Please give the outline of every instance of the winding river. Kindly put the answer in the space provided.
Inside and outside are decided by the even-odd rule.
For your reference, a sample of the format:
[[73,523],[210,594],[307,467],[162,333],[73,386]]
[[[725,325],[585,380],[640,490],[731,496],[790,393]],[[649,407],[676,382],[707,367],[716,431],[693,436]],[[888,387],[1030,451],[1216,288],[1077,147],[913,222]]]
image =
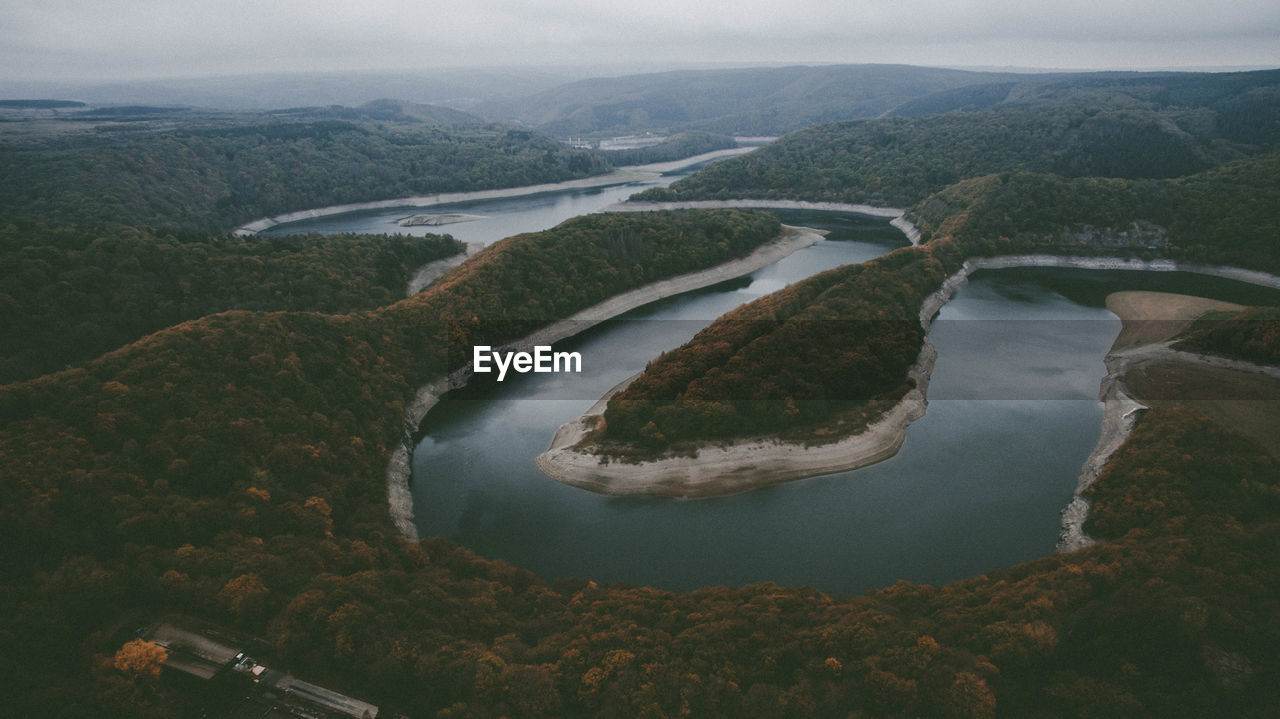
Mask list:
[[[937,584],[1050,554],[1058,538],[1061,510],[1071,499],[1081,465],[1098,439],[1102,410],[1097,394],[1105,356],[1120,323],[1102,304],[1107,294],[1127,288],[1182,292],[1249,304],[1278,303],[1280,294],[1245,284],[1181,273],[1044,269],[980,271],[942,310],[929,335],[938,352],[926,416],[912,425],[899,455],[870,467],[718,499],[676,500],[606,497],[568,487],[544,477],[533,464],[560,424],[579,415],[611,387],[643,368],[647,360],[686,341],[717,316],[740,304],[825,269],[872,258],[906,242],[887,220],[825,212],[785,211],[783,222],[830,230],[826,239],[746,278],[653,303],[556,346],[582,354],[584,372],[574,375],[523,375],[501,383],[477,381],[448,397],[427,415],[413,458],[413,490],[419,535],[448,537],[486,557],[504,559],[550,579],[573,576],[674,588],[769,581],[851,593],[904,580]],[[670,181],[665,178],[637,184],[441,206],[434,210],[482,215],[488,219],[440,227],[399,228],[394,221],[416,211],[397,209],[340,215],[277,226],[268,232],[448,232],[461,239],[485,244],[512,234],[540,229],[624,199],[642,187]]]

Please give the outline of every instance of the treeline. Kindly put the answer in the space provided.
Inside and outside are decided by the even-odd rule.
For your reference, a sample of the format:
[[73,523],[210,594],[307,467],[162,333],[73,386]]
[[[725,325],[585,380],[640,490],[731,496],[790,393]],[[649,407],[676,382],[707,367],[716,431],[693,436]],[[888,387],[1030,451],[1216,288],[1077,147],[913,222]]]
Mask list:
[[1280,269],[1280,152],[1242,159],[1202,173],[1164,180],[1125,180],[1110,178],[1065,178],[1048,174],[1008,173],[970,179],[947,188],[914,207],[911,214],[926,237],[953,236],[981,247],[992,247],[1002,239],[1057,245],[1063,250],[1105,251],[1106,238],[1089,239],[1090,229],[1126,229],[1137,220],[1155,224],[1164,230],[1166,242],[1144,248],[1111,247],[1116,253],[1131,249],[1150,254],[1158,253],[1184,260],[1242,266],[1277,273]]
[[[919,353],[924,334],[918,318],[921,303],[963,259],[948,242],[922,247],[903,248],[863,264],[843,267],[811,277],[725,315],[681,347],[653,360],[639,378],[610,400],[605,415],[605,437],[657,450],[681,441],[783,433],[794,428],[826,422],[838,414],[862,409],[856,420],[865,421],[868,407],[886,408],[910,388],[906,372]],[[839,437],[839,422],[823,428]]]
[[360,235],[264,237],[239,237],[151,231],[123,228],[94,231],[16,218],[0,224],[0,334],[7,339],[0,351],[0,384],[29,378],[90,359],[162,328],[209,314],[229,310],[307,310],[342,314],[386,305],[403,298],[409,274],[418,266],[462,251],[462,244],[447,236]]
[[687,132],[670,136],[658,144],[639,148],[598,151],[614,166],[619,166],[665,162],[681,159],[719,150],[738,147],[734,137],[701,132]]
[[1184,332],[1175,347],[1184,350],[1231,357],[1260,364],[1280,365],[1280,308],[1270,307],[1252,307],[1230,317],[1211,317],[1198,320]]
[[1165,83],[1163,95],[1153,90],[1135,95],[1132,88],[1093,88],[1090,93],[1067,88],[976,111],[823,124],[799,130],[751,154],[717,163],[666,188],[654,188],[638,195],[643,199],[660,200],[744,197],[781,198],[909,206],[955,182],[987,174],[1016,171],[1051,173],[1067,177],[1167,178],[1188,175],[1280,144],[1280,100],[1275,100],[1276,73],[1244,73],[1212,92],[1207,87]]
[[[9,340],[0,351],[0,383],[23,380],[87,360],[165,327],[225,310],[285,310],[347,313],[389,305],[403,296],[409,273],[420,265],[461,251],[461,244],[449,237],[343,235],[327,236],[242,237],[163,233],[124,228],[94,232],[16,219],[0,227],[0,329]],[[572,220],[551,231],[502,242],[487,251],[486,260],[456,272],[457,279],[443,280],[431,312],[407,318],[397,308],[388,311],[404,322],[397,332],[417,331],[425,362],[442,371],[448,345],[457,357],[467,357],[471,343],[505,341],[632,287],[741,256],[780,233],[780,222],[766,213],[729,212],[591,216]],[[436,325],[425,329],[423,316]]]
[[150,226],[185,230],[226,231],[253,219],[312,207],[445,192],[486,189],[562,181],[605,171],[606,162],[589,151],[577,150],[532,132],[497,126],[456,127],[445,130],[414,123],[394,125],[327,120],[308,122],[268,121],[250,117],[205,128],[195,119],[179,122],[176,130],[144,123],[122,128],[105,124],[96,132],[67,132],[51,120],[47,132],[35,130],[0,148],[0,174],[7,178],[0,191],[0,213],[92,227],[107,225]]

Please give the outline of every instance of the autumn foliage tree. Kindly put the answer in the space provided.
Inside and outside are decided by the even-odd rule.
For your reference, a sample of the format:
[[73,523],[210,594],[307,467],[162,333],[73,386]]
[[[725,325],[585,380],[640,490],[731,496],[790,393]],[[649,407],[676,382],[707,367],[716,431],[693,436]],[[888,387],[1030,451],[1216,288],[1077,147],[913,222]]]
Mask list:
[[168,657],[168,652],[161,646],[153,642],[142,639],[135,639],[123,645],[116,653],[112,660],[112,664],[115,669],[132,677],[153,680],[159,677],[164,663]]

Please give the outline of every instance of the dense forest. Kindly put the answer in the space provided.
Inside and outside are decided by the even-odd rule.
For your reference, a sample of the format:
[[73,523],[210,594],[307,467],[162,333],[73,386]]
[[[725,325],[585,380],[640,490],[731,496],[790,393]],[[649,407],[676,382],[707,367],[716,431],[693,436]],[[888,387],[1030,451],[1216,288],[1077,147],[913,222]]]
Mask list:
[[1138,82],[1091,85],[1040,88],[1038,92],[984,110],[834,123],[801,129],[749,155],[716,164],[665,189],[657,187],[639,195],[641,199],[718,199],[730,197],[784,198],[910,206],[953,183],[980,175],[1016,171],[1051,173],[1065,177],[1169,178],[1192,174],[1280,144],[1280,102],[1274,92],[1280,73],[1269,71],[1234,75],[1209,81],[1199,76],[1173,76],[1151,86]]
[[385,332],[410,348],[416,369],[418,380],[461,367],[471,361],[471,348],[477,344],[500,345],[627,290],[665,278],[705,268],[748,254],[780,233],[782,224],[770,213],[726,210],[599,214],[575,217],[548,231],[518,235],[486,247],[477,257],[448,273],[427,290],[406,301],[389,306],[379,313]]
[[538,134],[502,126],[466,126],[442,128],[418,122],[392,124],[331,119],[283,119],[250,115],[181,121],[100,122],[85,129],[82,123],[49,120],[46,130],[6,133],[0,145],[0,172],[7,180],[0,190],[0,214],[87,226],[120,225],[220,232],[261,217],[320,206],[446,192],[497,188],[562,181],[604,171],[608,163],[590,151],[574,149]]
[[[42,292],[95,291],[92,302],[144,302],[133,290],[116,296],[95,275],[120,272],[138,290],[192,262],[225,267],[231,300],[264,303],[189,319],[66,370],[0,386],[0,645],[0,701],[13,716],[199,717],[221,713],[230,699],[111,661],[137,628],[170,611],[188,612],[261,638],[263,661],[414,717],[1096,717],[1117,716],[1270,717],[1280,713],[1280,466],[1254,443],[1188,408],[1149,409],[1090,491],[1095,546],[936,587],[903,583],[853,598],[771,584],[677,592],[575,579],[551,582],[435,538],[412,544],[399,537],[387,514],[385,476],[389,450],[403,435],[404,404],[419,383],[463,362],[470,342],[503,342],[630,287],[742,255],[779,231],[771,215],[736,211],[592,215],[497,243],[414,297],[385,305],[378,287],[410,263],[415,241],[301,238],[280,257],[272,241],[188,235],[181,228],[224,230],[241,219],[427,182],[430,171],[470,179],[594,171],[592,156],[504,130],[446,140],[460,165],[400,167],[398,157],[439,158],[427,128],[409,133],[423,154],[378,155],[399,133],[338,119],[238,128],[97,130],[0,148],[3,193],[5,272],[0,317],[21,323]],[[1211,85],[1151,84],[1147,105],[1076,112],[1081,86],[1039,87],[1038,102],[1059,101],[1066,125],[1033,106],[1009,109],[1007,143],[984,137],[1020,88],[933,98],[936,109],[980,108],[939,117],[907,117],[797,132],[761,158],[795,158],[802,172],[778,163],[757,170],[783,194],[811,199],[905,197],[929,240],[859,267],[820,274],[707,329],[716,345],[673,353],[697,372],[654,372],[654,391],[798,392],[795,414],[841,410],[804,403],[827,392],[852,401],[891,397],[920,339],[915,314],[922,291],[966,256],[1053,246],[1061,251],[1157,253],[1276,270],[1278,173],[1270,91],[1245,73]],[[885,381],[864,386],[811,386],[778,357],[834,338],[849,344],[844,363]],[[1225,351],[1253,354],[1274,346],[1273,315],[1220,324],[1230,333],[1192,337]],[[336,286],[288,295],[285,277],[334,253],[350,253]],[[932,133],[1007,153],[958,159],[931,176]],[[1132,245],[1090,246],[1095,231],[1144,220],[1159,227]],[[733,160],[679,187],[731,192],[711,181],[756,165]],[[1138,83],[1121,75],[1088,92],[1134,97]],[[824,142],[848,130],[861,138],[823,162]],[[1130,159],[1108,178],[1089,177],[1122,156]],[[1116,136],[1146,149],[1125,156]],[[874,127],[902,130],[877,143]],[[723,359],[736,374],[713,378]]]
[[[399,435],[400,402],[417,380],[401,373],[415,365],[403,320],[492,290],[489,282],[519,293],[510,273],[558,245],[554,231],[509,240],[416,297],[371,314],[226,313],[177,326],[67,372],[0,389],[3,465],[3,635],[23,652],[4,656],[6,704],[18,715],[194,716],[217,707],[217,696],[195,703],[181,686],[114,669],[110,659],[133,627],[177,608],[263,635],[275,661],[413,716],[741,716],[922,715],[946,717],[1109,715],[1118,705],[1133,714],[1264,716],[1274,709],[1280,628],[1274,592],[1274,510],[1277,470],[1266,454],[1191,413],[1149,413],[1097,487],[1098,531],[1113,540],[1080,554],[1057,556],[938,588],[905,584],[852,599],[769,585],[678,593],[573,580],[548,585],[526,571],[477,557],[440,539],[405,544],[387,521],[382,473],[386,446]],[[568,226],[585,246],[591,226],[607,238],[681,223],[714,239],[755,215],[685,213],[581,218]],[[1161,488],[1162,515],[1143,511],[1154,476],[1202,478]],[[571,252],[538,269],[567,282]],[[1212,519],[1188,524],[1180,513],[1193,499]],[[618,242],[611,263],[625,269],[637,247]],[[1200,486],[1219,483],[1206,499]]]
[[[418,295],[380,310],[339,315],[310,312],[225,312],[178,324],[73,369],[0,387],[0,489],[3,632],[7,644],[31,647],[19,666],[6,652],[4,669],[17,672],[4,689],[20,715],[40,714],[53,695],[71,715],[105,704],[127,714],[145,710],[150,699],[123,690],[109,671],[95,687],[81,682],[116,631],[168,606],[219,617],[256,632],[310,590],[310,581],[373,571],[369,581],[391,580],[396,571],[425,566],[429,553],[402,544],[387,520],[383,475],[389,445],[400,437],[404,401],[417,383],[462,361],[444,356],[447,334],[465,333],[497,343],[636,285],[728,260],[777,235],[779,222],[769,214],[722,211],[585,216],[548,231],[502,240]],[[280,647],[291,660],[307,665],[297,636]],[[44,687],[31,694],[19,686]]]
[[344,235],[332,236],[243,237],[157,232],[124,227],[95,231],[16,218],[0,224],[0,334],[7,339],[0,351],[0,384],[30,378],[92,358],[155,331],[194,318],[227,310],[306,310],[343,313],[386,305],[403,298],[409,274],[421,265],[462,251],[462,244],[448,237]]
[[[245,315],[254,322],[209,324],[198,343],[162,335],[153,340],[156,362],[193,369],[148,380],[122,366],[91,366],[92,377],[62,386],[87,392],[56,418],[43,411],[36,446],[5,452],[28,468],[22,481],[6,477],[6,515],[3,633],[22,655],[5,653],[6,703],[16,715],[193,716],[218,709],[216,696],[196,704],[181,686],[115,670],[109,660],[132,627],[175,607],[263,634],[274,657],[317,680],[367,696],[412,716],[473,717],[790,716],[1115,716],[1264,717],[1276,711],[1280,637],[1275,555],[1277,471],[1273,460],[1248,442],[1188,411],[1150,411],[1094,488],[1094,532],[1110,540],[1086,551],[1052,557],[939,587],[905,584],[851,599],[769,584],[679,593],[566,579],[549,585],[524,570],[481,559],[440,539],[405,544],[386,522],[379,453],[355,440],[372,440],[381,421],[356,422],[347,397],[335,400],[333,421],[316,425],[325,397],[308,390],[327,350],[344,350],[362,323],[313,325]],[[222,447],[269,449],[270,464],[227,486],[196,484],[195,466],[157,455],[168,436],[114,446],[105,418],[91,428],[76,418],[96,409],[141,409],[161,402],[160,384],[176,380],[172,401],[202,408],[186,425],[205,427],[206,460]],[[252,342],[270,354],[299,349],[303,331],[311,354],[280,363],[289,398],[274,414],[227,397],[224,420],[182,381],[220,382],[223,356],[213,348],[267,332]],[[370,406],[390,388],[376,381],[382,369],[345,365],[363,375],[332,379],[363,382],[354,403]],[[267,396],[273,383],[253,381],[236,392],[245,399]],[[278,422],[318,444],[289,448]]]
[[[1211,83],[1199,76],[1165,76],[1157,89],[1124,76],[1046,85],[1016,102],[976,111],[831,124],[801,130],[752,154],[717,163],[666,188],[653,188],[636,197],[654,200],[749,196],[914,205],[909,213],[927,239],[947,238],[946,251],[964,256],[1047,249],[1063,253],[1161,256],[1280,272],[1280,152],[1280,107],[1272,91],[1280,74],[1265,72],[1228,75]],[[652,362],[643,375],[609,403],[605,436],[654,450],[685,440],[779,432],[823,422],[836,413],[834,398],[866,402],[899,394],[909,364],[921,339],[877,327],[885,342],[860,340],[861,320],[879,319],[886,311],[905,319],[939,280],[881,268],[886,257],[843,272],[857,279],[847,288],[832,288],[826,276],[815,277],[721,319],[685,346]],[[803,332],[807,315],[845,319]],[[855,393],[841,390],[848,376],[862,379]]]
[[[1103,249],[1111,242],[1118,253],[1130,248],[1147,255],[1157,252],[1179,259],[1242,266],[1280,274],[1280,182],[1280,151],[1239,160],[1201,173],[1162,180],[1126,180],[1114,178],[1065,178],[1055,175],[1019,172],[980,177],[960,182],[932,195],[912,209],[912,215],[925,237],[952,236],[991,250],[1000,239],[1039,245],[1053,244],[1061,251]],[[1127,236],[1104,231],[1108,228],[1129,231]],[[1147,231],[1132,231],[1138,219]]]
[[839,413],[897,400],[907,388],[907,370],[917,357],[924,334],[918,319],[920,304],[962,260],[947,242],[924,248],[902,248],[875,260],[822,273],[726,314],[683,346],[652,361],[640,377],[610,400],[605,416],[607,437],[657,449],[682,441],[780,433],[799,426],[821,423],[831,432],[830,419]]

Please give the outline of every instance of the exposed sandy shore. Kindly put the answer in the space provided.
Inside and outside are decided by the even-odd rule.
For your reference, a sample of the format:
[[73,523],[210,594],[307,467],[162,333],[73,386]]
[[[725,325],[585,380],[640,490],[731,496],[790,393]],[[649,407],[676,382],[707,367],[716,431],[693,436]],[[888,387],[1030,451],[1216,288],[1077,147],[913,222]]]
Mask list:
[[[823,239],[824,231],[784,226],[784,231],[775,239],[759,247],[749,255],[709,268],[653,283],[622,293],[541,329],[526,337],[495,349],[499,351],[529,351],[536,345],[550,345],[633,309],[663,298],[706,287],[753,272]],[[468,366],[420,387],[406,409],[402,441],[393,451],[387,468],[388,502],[392,519],[403,536],[416,542],[418,532],[413,522],[413,502],[410,486],[412,437],[428,412],[446,392],[464,386],[472,375]]]
[[1122,320],[1122,329],[1112,346],[1111,353],[1130,347],[1150,344],[1170,339],[1180,333],[1197,318],[1209,311],[1228,311],[1237,312],[1246,308],[1242,305],[1186,295],[1158,292],[1136,291],[1111,293],[1106,299],[1106,308]]
[[[734,443],[706,444],[692,457],[667,457],[640,463],[604,462],[587,447],[573,448],[599,422],[606,400],[598,402],[588,413],[561,427],[548,450],[536,459],[539,468],[555,480],[603,494],[703,497],[733,494],[773,484],[867,466],[893,456],[905,440],[906,426],[926,412],[928,379],[936,354],[927,340],[909,374],[915,378],[919,387],[862,432],[834,443],[812,446],[766,438],[747,438]],[[1062,267],[1196,272],[1280,288],[1280,277],[1234,268],[1157,261],[1042,255],[1021,255],[970,259],[921,304],[920,318],[925,331],[938,310],[968,283],[968,277],[979,270],[1021,267]],[[1137,405],[1112,378],[1111,371],[1103,381],[1100,398],[1105,402],[1103,436],[1084,466],[1074,502],[1064,512],[1063,547],[1089,541],[1077,531],[1088,511],[1081,494],[1130,431]]]
[[918,245],[921,237],[919,230],[905,217],[905,210],[860,204],[782,200],[739,199],[735,200],[716,200],[661,202],[630,202],[618,203],[602,208],[602,212],[614,212],[629,211],[634,212],[681,209],[723,209],[734,208],[757,209],[786,209],[845,212],[892,219],[890,224],[904,233],[912,245]]
[[573,189],[584,189],[651,180],[669,172],[716,159],[747,153],[757,148],[750,146],[716,151],[675,161],[623,167],[606,174],[562,182],[498,189],[464,192],[441,193],[376,201],[344,204],[296,211],[259,219],[237,228],[233,233],[238,236],[252,235],[280,224],[352,212],[407,207],[425,207],[469,201],[510,198]]
[[487,219],[487,216],[462,213],[446,213],[444,214],[417,214],[397,220],[397,225],[404,227],[425,226],[442,226],[470,222]]

